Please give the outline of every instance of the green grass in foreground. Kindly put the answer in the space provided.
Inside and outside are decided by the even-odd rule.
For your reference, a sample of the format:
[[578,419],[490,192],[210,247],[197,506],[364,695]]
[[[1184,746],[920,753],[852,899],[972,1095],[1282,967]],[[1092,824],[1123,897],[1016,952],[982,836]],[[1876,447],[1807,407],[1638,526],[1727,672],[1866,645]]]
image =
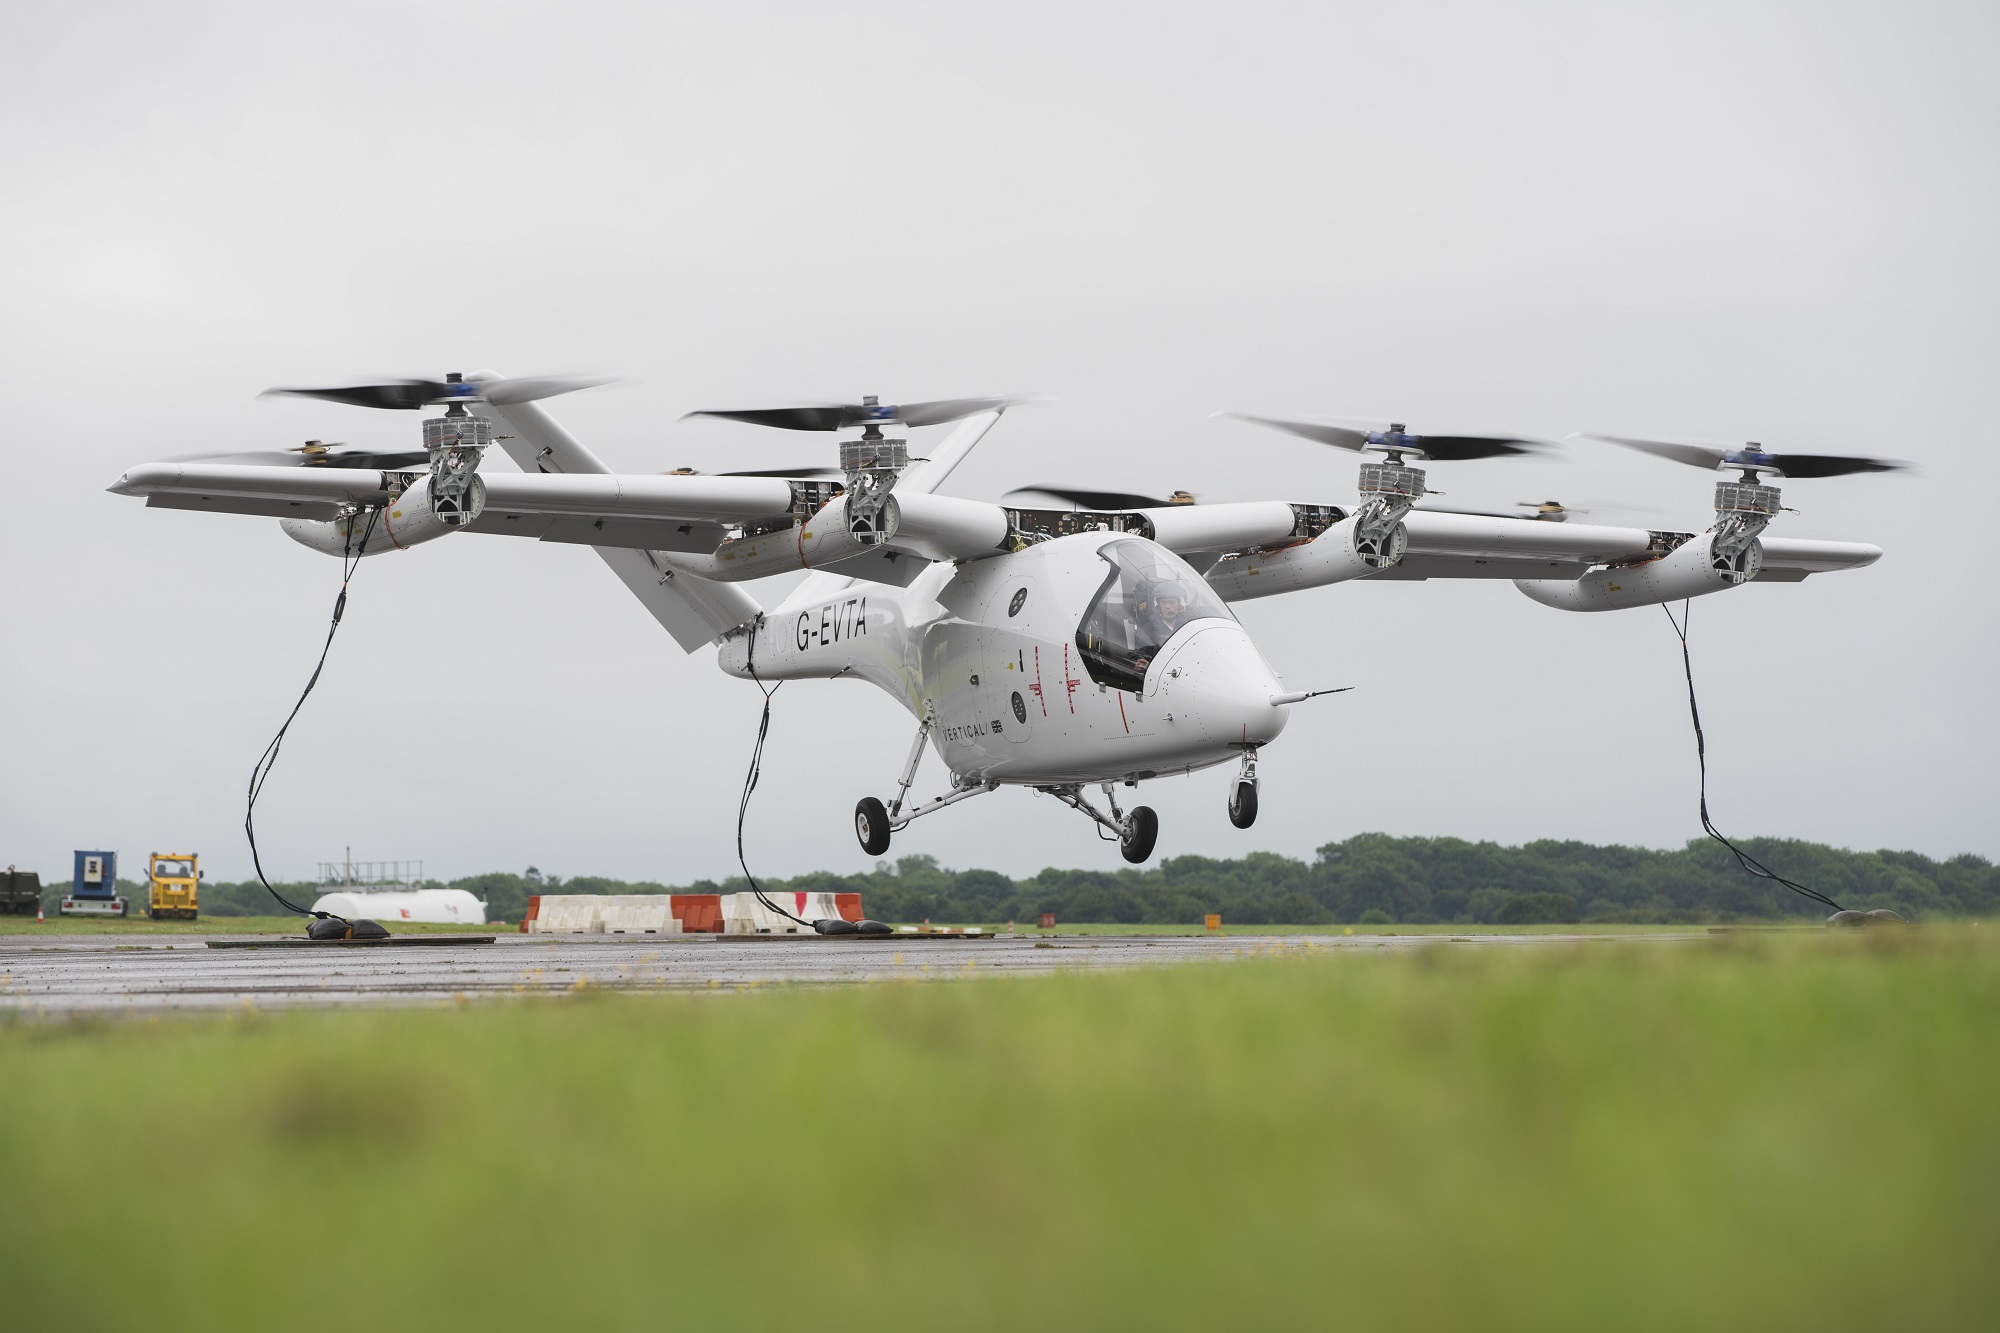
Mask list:
[[[1435,924],[1342,925],[1338,924],[1289,925],[1281,924],[1225,925],[1218,933],[1224,936],[1290,935],[1365,936],[1442,936],[1582,934],[1597,935],[1636,935],[1666,933],[1703,933],[1708,926],[1605,923],[1503,925]],[[1016,934],[1040,936],[1083,935],[1204,935],[1209,933],[1201,923],[1188,925],[1079,923],[1061,924],[1049,932],[1017,921]],[[981,928],[1005,933],[1005,923]]]
[[[156,935],[303,934],[300,917],[206,917],[191,921],[155,921],[146,917],[119,919],[61,918],[37,924],[32,917],[0,916],[0,935]],[[1566,925],[1533,924],[1512,926],[1425,924],[1346,926],[1336,924],[1223,926],[1222,935],[1322,934],[1342,935],[1638,934],[1701,931],[1707,927],[1587,923]],[[1207,933],[1202,925],[1064,923],[1050,933],[1016,922],[1017,934],[1199,935]],[[518,923],[492,923],[485,926],[391,921],[385,923],[393,933],[517,933]],[[1005,932],[1005,923],[985,923],[982,929]]]
[[[11,1327],[568,1328],[738,1327],[1421,1328],[1989,1327],[2000,1304],[2000,1149],[1991,1123],[2000,1083],[2000,953],[1971,928],[1517,950],[1293,950],[1238,963],[1034,979],[509,1003],[460,1008],[0,1025],[0,1251],[10,1255],[3,1306]],[[91,1236],[145,1237],[142,1262],[107,1263]]]

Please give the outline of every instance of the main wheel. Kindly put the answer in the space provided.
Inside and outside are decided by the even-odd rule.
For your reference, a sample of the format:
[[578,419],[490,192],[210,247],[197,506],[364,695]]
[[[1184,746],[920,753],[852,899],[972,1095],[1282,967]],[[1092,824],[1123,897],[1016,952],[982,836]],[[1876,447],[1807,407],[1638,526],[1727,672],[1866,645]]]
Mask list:
[[1240,782],[1235,785],[1227,807],[1230,821],[1237,829],[1248,829],[1254,824],[1258,811],[1258,788],[1254,783]]
[[856,804],[854,817],[856,833],[862,849],[870,855],[881,855],[890,847],[891,834],[889,816],[882,802],[875,797],[865,797]]
[[1150,807],[1139,806],[1132,809],[1127,817],[1126,826],[1120,839],[1121,853],[1128,862],[1136,864],[1145,862],[1152,853],[1157,839],[1159,822],[1156,814]]

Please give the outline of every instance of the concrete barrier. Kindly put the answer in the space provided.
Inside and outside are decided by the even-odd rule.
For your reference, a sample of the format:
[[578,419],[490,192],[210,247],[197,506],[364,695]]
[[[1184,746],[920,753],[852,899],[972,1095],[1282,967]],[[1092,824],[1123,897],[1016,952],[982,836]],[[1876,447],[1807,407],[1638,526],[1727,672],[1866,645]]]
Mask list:
[[632,895],[606,898],[600,912],[601,928],[606,934],[682,934],[682,922],[673,915],[671,895]]
[[571,934],[603,933],[602,907],[605,902],[614,900],[605,895],[539,895],[530,933]]
[[804,919],[806,926],[764,906],[753,893],[726,894],[636,895],[587,895],[547,894],[530,896],[520,929],[522,933],[571,934],[798,934],[811,932],[810,922],[821,918],[862,919],[861,895],[855,893],[791,892],[767,895],[773,903]]

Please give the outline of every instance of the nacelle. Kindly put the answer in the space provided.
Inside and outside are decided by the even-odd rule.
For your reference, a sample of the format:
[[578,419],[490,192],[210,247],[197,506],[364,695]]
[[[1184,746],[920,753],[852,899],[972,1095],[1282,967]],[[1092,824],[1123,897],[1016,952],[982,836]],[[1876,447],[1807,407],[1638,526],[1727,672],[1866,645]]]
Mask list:
[[484,501],[484,482],[476,476],[471,479],[469,515],[452,512],[442,517],[435,512],[430,496],[431,477],[423,476],[397,494],[372,518],[366,511],[335,520],[280,519],[281,527],[289,537],[313,549],[334,556],[363,556],[402,549],[455,532],[477,515]]
[[1587,612],[1633,608],[1671,602],[1732,588],[1755,578],[1764,563],[1761,543],[1754,540],[1732,555],[1717,551],[1718,532],[1710,531],[1685,542],[1668,554],[1645,564],[1613,566],[1591,572],[1574,581],[1550,580],[1516,580],[1516,586],[1531,599],[1558,609]]
[[1357,541],[1357,529],[1362,520],[1358,514],[1334,524],[1314,539],[1272,549],[1254,550],[1226,557],[1207,573],[1207,581],[1226,601],[1235,602],[1364,577],[1396,564],[1405,549],[1406,537],[1401,523],[1395,526],[1383,553],[1369,553]]

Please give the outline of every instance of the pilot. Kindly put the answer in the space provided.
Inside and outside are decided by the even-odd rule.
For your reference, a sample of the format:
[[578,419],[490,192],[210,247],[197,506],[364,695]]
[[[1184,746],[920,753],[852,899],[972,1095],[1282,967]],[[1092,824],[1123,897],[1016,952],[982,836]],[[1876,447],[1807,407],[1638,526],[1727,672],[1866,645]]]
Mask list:
[[1145,589],[1140,600],[1139,624],[1141,645],[1133,665],[1135,669],[1143,673],[1149,666],[1153,656],[1186,621],[1186,599],[1184,590],[1177,582],[1159,581]]

